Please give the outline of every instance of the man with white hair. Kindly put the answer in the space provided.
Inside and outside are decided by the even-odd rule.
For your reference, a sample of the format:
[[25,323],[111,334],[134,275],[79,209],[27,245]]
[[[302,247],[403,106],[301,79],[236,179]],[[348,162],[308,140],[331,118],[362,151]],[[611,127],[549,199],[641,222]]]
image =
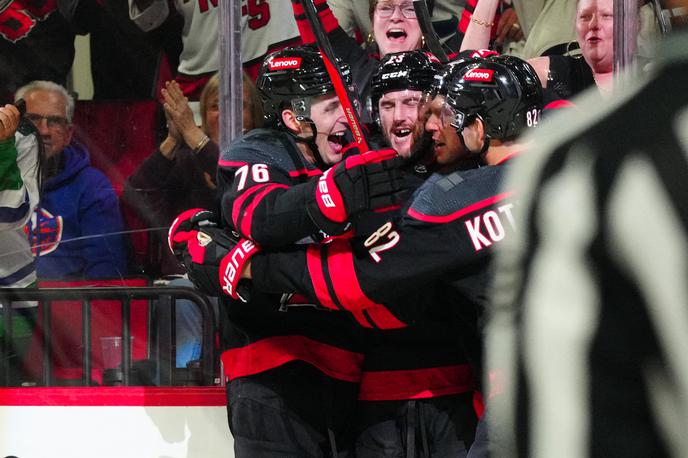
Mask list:
[[124,228],[116,195],[110,182],[104,174],[90,165],[89,154],[84,146],[73,140],[74,128],[72,124],[74,109],[74,100],[64,87],[49,81],[34,81],[19,89],[14,98],[24,99],[26,103],[26,118],[34,124],[44,145],[41,166],[42,191],[40,208],[34,213],[29,224],[29,236],[37,261],[37,271],[40,278],[108,278],[119,277],[125,274],[125,249],[121,232]]

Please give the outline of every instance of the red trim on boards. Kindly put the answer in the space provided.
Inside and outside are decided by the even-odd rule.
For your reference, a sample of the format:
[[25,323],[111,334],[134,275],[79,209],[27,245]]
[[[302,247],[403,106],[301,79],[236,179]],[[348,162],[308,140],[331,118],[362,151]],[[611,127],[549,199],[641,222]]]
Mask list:
[[147,406],[226,406],[225,388],[221,387],[31,387],[29,388],[0,388],[0,406]]

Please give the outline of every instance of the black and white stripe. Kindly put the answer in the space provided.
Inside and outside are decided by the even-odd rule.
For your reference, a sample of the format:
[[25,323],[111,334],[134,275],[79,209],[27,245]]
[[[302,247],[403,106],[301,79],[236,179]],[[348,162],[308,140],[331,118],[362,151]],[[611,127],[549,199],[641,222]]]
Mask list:
[[492,313],[487,340],[488,365],[504,383],[504,392],[492,398],[491,424],[496,437],[505,437],[500,446],[506,456],[561,457],[612,456],[629,457],[688,456],[688,91],[688,39],[684,36],[664,45],[673,53],[650,78],[628,89],[600,111],[599,95],[580,102],[577,122],[565,113],[535,138],[538,148],[514,167],[508,189],[519,189],[521,197],[517,225],[522,231],[500,252]]

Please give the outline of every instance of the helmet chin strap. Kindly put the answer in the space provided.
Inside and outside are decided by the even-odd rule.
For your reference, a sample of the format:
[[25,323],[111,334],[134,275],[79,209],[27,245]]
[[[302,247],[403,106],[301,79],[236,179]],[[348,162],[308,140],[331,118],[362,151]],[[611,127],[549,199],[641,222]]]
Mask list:
[[328,166],[323,159],[315,140],[317,136],[317,128],[313,120],[308,117],[304,117],[298,121],[307,123],[310,126],[313,133],[310,137],[306,138],[299,136],[290,129],[286,128],[287,133],[298,143],[305,144],[313,153],[316,167],[321,170],[326,170]]
[[[479,151],[477,152],[473,151],[466,145],[465,140],[462,134],[464,127],[460,130],[456,130],[457,134],[462,145],[465,150],[472,156],[476,156],[480,158],[480,160],[484,160],[484,155],[489,147],[491,142],[491,138],[489,134],[485,133],[484,136],[483,142]],[[480,119],[479,117],[475,119]]]

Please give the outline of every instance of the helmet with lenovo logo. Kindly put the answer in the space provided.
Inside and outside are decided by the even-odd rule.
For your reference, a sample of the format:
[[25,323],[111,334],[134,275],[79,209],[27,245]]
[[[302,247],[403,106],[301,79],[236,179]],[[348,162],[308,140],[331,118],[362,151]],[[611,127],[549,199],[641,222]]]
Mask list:
[[[266,57],[261,67],[256,85],[263,99],[266,120],[268,125],[274,127],[281,125],[281,111],[287,108],[292,109],[299,121],[309,121],[311,99],[334,91],[334,87],[326,68],[321,54],[315,47],[309,46],[285,48],[275,52]],[[351,85],[351,74],[347,63],[338,62],[346,85]]]
[[488,139],[511,140],[518,136],[525,130],[538,124],[542,107],[542,89],[540,81],[534,69],[524,60],[511,56],[496,56],[492,57],[467,60],[456,68],[453,77],[447,82],[446,97],[446,111],[450,117],[449,123],[455,127],[459,133],[478,116],[483,121]]

